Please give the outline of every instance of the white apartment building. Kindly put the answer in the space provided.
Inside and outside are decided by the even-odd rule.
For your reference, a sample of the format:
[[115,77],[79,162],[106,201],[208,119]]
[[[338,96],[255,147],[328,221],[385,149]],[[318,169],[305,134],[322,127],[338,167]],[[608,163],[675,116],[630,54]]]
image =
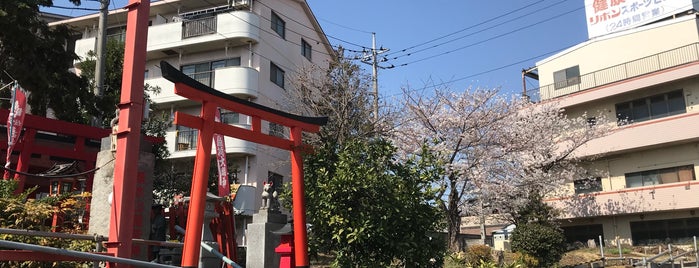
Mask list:
[[[593,157],[587,167],[590,178],[571,178],[566,195],[545,200],[563,212],[561,223],[569,242],[595,240],[601,235],[606,242],[612,244],[652,245],[662,243],[686,243],[699,234],[699,183],[696,178],[699,168],[699,26],[698,5],[691,0],[638,1],[586,0],[589,40],[581,43],[536,63],[534,68],[523,71],[523,79],[535,78],[539,83],[539,88],[524,91],[532,101],[557,102],[569,116],[601,113],[612,120],[615,128],[609,135],[594,141],[577,153],[579,157]],[[597,118],[590,117],[588,121],[593,125]]]
[[[326,68],[335,53],[306,1],[292,0],[268,0],[264,1],[242,0],[165,0],[151,2],[147,43],[146,84],[161,87],[161,93],[152,97],[157,108],[173,114],[175,110],[199,116],[200,105],[174,94],[174,85],[162,77],[158,63],[164,60],[200,82],[223,92],[270,107],[283,110],[282,104],[289,100],[285,96],[285,91],[292,90],[292,73],[305,66],[314,65]],[[247,204],[254,204],[253,209],[243,211],[244,217],[238,218],[238,232],[251,220],[250,216],[260,208],[262,183],[271,180],[277,186],[290,181],[289,152],[237,139],[226,137],[225,142],[229,167],[236,167],[239,173],[233,174],[240,184],[256,187],[256,193],[241,196]],[[197,131],[173,125],[167,132],[166,141],[176,168],[191,172],[197,143]],[[53,24],[67,24],[82,34],[75,43],[75,52],[83,59],[96,48],[98,13],[59,21]],[[124,40],[127,10],[118,9],[109,12],[107,33],[110,38]],[[223,122],[249,128],[250,120],[244,115],[223,111],[221,117]],[[262,128],[269,133],[288,137],[290,131],[279,125],[263,122]],[[239,235],[238,244],[245,247],[246,240]],[[80,59],[74,65],[80,69]]]

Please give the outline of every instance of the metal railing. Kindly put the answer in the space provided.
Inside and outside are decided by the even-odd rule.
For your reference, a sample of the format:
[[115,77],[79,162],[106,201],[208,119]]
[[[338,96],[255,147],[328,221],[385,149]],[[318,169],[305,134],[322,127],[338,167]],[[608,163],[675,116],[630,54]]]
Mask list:
[[[0,234],[7,234],[25,236],[45,237],[63,239],[88,240],[95,241],[97,252],[85,252],[62,249],[4,240],[0,240],[0,246],[4,248],[10,248],[18,250],[25,250],[47,254],[65,256],[76,261],[95,261],[93,267],[101,267],[98,262],[106,262],[104,261],[133,265],[139,267],[176,267],[157,263],[115,257],[98,252],[102,249],[101,242],[108,241],[108,237],[97,235],[72,234],[66,233],[49,232],[21,229],[0,228]],[[179,248],[184,247],[182,243],[152,240],[138,239],[131,239],[135,243],[149,245],[155,245],[163,247]]]
[[198,130],[194,129],[190,130],[178,130],[176,136],[176,146],[175,151],[195,150],[197,146]]
[[210,87],[212,86],[213,76],[214,76],[214,72],[212,69],[211,71],[207,71],[196,73],[188,74],[188,76],[201,83]]
[[208,34],[214,34],[217,30],[217,16],[214,15],[210,16],[196,19],[188,20],[183,21],[182,26],[182,39],[188,38],[195,37]]
[[645,57],[585,74],[580,76],[579,83],[563,87],[556,88],[556,83],[525,91],[525,95],[533,102],[560,97],[627,79],[670,68],[693,62],[699,61],[699,42],[669,50]]

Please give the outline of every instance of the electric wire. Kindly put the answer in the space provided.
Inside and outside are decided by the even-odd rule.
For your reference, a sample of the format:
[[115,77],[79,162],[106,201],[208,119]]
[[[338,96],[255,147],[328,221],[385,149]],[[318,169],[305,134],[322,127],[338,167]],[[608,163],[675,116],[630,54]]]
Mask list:
[[531,27],[563,16],[577,11],[585,7],[580,7],[573,10],[568,11],[540,21],[512,30],[495,36],[479,41],[470,44],[454,49],[441,53],[426,57],[416,60],[404,63],[394,65],[397,67],[402,67],[411,64],[428,60],[451,53],[458,51],[477,45],[503,37]]
[[[279,63],[273,63],[276,65],[281,66],[289,70],[293,70],[296,68],[298,68],[293,61],[289,59],[282,53],[278,51],[275,47],[271,45],[261,38],[260,40],[267,44],[281,56],[285,58],[286,60],[294,65],[294,69]],[[252,26],[257,28],[262,31],[264,31],[262,28],[240,18],[230,13],[226,13]],[[216,29],[212,29],[207,25],[201,24],[204,26],[215,32],[226,39],[230,38],[220,32]],[[265,57],[259,53],[257,53],[254,51],[250,50],[250,48],[246,48],[246,49],[262,58],[264,58],[271,62],[275,62],[270,59]],[[216,6],[207,0],[202,0],[212,6]],[[267,32],[267,33],[272,35],[276,35],[276,31],[274,34]],[[286,40],[285,41],[292,43]],[[297,45],[294,42],[293,44]]]
[[[513,30],[508,32],[491,37],[484,40],[478,41],[461,47],[438,54],[426,57],[416,60],[400,64],[395,64],[396,67],[406,66],[410,64],[425,61],[436,57],[441,56],[477,45],[500,38],[531,27],[550,21],[571,13],[576,12],[585,8],[585,5],[554,16],[548,18]],[[676,10],[680,10],[691,7],[693,5],[685,5],[685,6],[674,9]],[[559,4],[567,0],[562,1],[554,4],[554,5]],[[490,28],[487,28],[476,33],[483,31]]]
[[[246,47],[245,49],[251,52],[261,58],[265,59],[274,64],[278,66],[283,67],[286,75],[287,72],[292,73],[300,74],[296,69],[300,68],[297,66],[289,59],[282,53],[265,41],[263,39],[262,41],[274,49],[278,53],[288,61],[294,64],[294,68],[288,66],[274,61],[271,59],[251,49]],[[214,29],[207,25],[201,23],[201,26],[205,27],[209,30],[226,39],[231,39],[229,37],[215,29]],[[276,31],[275,33],[268,32],[253,24],[229,13],[229,15],[234,16],[234,17],[255,27],[272,35],[276,35]],[[212,6],[217,6],[206,0],[203,1]],[[315,66],[321,67],[311,61],[310,63]],[[284,41],[300,46],[300,44],[296,44],[286,40]],[[167,2],[165,3],[174,7],[171,3]],[[174,43],[178,43],[181,41],[175,41]]]
[[[267,33],[271,35],[279,35],[275,32],[271,32],[266,29],[257,25],[255,25],[241,18],[240,18],[229,12],[225,13],[252,26],[258,29],[263,32]],[[295,33],[303,37],[307,37],[308,39],[316,42],[317,43],[321,43],[320,41],[310,38],[292,30],[285,26],[285,30]],[[328,56],[334,57],[337,55],[330,54],[326,52],[311,48],[311,50]],[[300,41],[298,44],[286,39],[287,38],[281,38],[286,42],[302,48]],[[262,15],[262,14],[258,14],[258,16],[270,22],[272,20],[267,18]],[[204,2],[212,6],[216,6],[216,5],[206,0]],[[216,29],[212,29],[204,24],[203,26],[207,27],[211,30],[217,31]],[[255,2],[260,4],[261,2]],[[322,44],[328,44],[327,42]]]
[[[390,52],[385,56],[388,57],[392,60],[398,59],[402,57],[409,56],[441,46],[446,44],[460,40],[467,37],[493,29],[534,14],[556,6],[565,2],[569,0],[564,0],[534,11],[510,19],[503,22],[468,34],[455,38],[433,45],[429,47],[406,53],[392,57],[389,57],[391,54]],[[448,35],[422,43],[426,44],[435,40],[442,39],[454,34],[473,28],[473,27],[482,25],[486,22],[484,22],[463,29]],[[531,25],[536,25],[536,23]],[[485,21],[487,22],[491,20]]]
[[439,86],[447,85],[452,83],[461,81],[466,79],[500,70],[530,61],[536,59],[544,57],[553,54],[562,50],[563,49],[557,49],[539,55],[508,64],[491,69],[472,74],[436,84],[434,84],[416,89],[408,90],[403,92],[387,95],[384,97],[394,97],[411,93],[419,92],[423,92],[430,88],[435,88]]
[[[285,30],[296,34],[304,38],[312,41],[318,44],[328,45],[329,46],[334,47],[333,45],[327,42],[317,40],[313,37],[307,36],[288,27],[285,27]],[[289,20],[294,22],[303,27],[307,28],[320,35],[324,34],[311,27],[305,25],[284,14],[274,12],[277,14]],[[273,35],[277,35],[277,32],[271,32],[256,25],[250,25],[255,27],[266,33]],[[329,54],[323,51],[316,50],[312,48],[312,50],[322,54],[333,57],[336,55]],[[268,18],[261,14],[258,16],[271,23],[272,22],[271,18]],[[266,7],[270,8],[270,10],[274,10],[261,1],[254,2],[260,4]],[[302,46],[299,44],[297,44],[285,38],[281,38],[285,41],[291,43],[295,45]],[[228,13],[230,15],[234,15],[229,13]]]
[[354,28],[347,26],[346,26],[321,18],[318,19],[328,23],[342,28],[359,32],[364,33],[371,34],[372,32],[367,31]]
[[[385,54],[388,56],[399,53],[418,47],[428,44],[432,42],[440,40],[473,28],[501,18],[505,15],[499,15],[475,24],[466,27],[454,32],[426,41],[422,42],[400,50]],[[534,6],[539,3],[546,1],[544,0],[539,0],[539,1],[525,5],[524,7],[515,9],[511,11],[505,12],[505,14],[510,14],[518,12]],[[520,18],[540,11],[544,9],[542,9],[517,17]],[[543,8],[546,9],[552,7],[550,6]],[[563,2],[568,0],[564,0]],[[553,4],[555,5],[559,3]]]
[[544,57],[556,53],[566,48],[562,48],[551,51],[535,56],[515,62],[511,63],[491,69],[472,74],[440,83],[431,85],[416,89],[412,90],[408,90],[404,92],[388,95],[385,97],[393,97],[410,93],[419,92],[417,91],[423,92],[427,89],[449,84],[460,81],[477,76],[496,71],[509,67],[524,63],[535,59]]
[[[294,22],[301,26],[311,30],[315,32],[320,35],[324,35],[328,37],[339,41],[345,43],[359,47],[363,49],[370,49],[366,46],[360,45],[355,43],[343,40],[325,33],[318,32],[315,28],[309,26],[283,14],[279,14],[281,15],[289,20]],[[264,2],[260,1],[255,2],[272,10],[274,10],[273,8],[267,5]],[[333,46],[332,44],[326,43],[322,43],[328,45]],[[316,40],[315,40],[313,41],[320,42]],[[302,34],[298,33],[296,33],[300,35]]]
[[73,7],[60,6],[56,5],[51,5],[53,6],[47,6],[47,8],[53,8],[69,10],[75,10],[92,11],[100,11],[100,9],[91,8]]

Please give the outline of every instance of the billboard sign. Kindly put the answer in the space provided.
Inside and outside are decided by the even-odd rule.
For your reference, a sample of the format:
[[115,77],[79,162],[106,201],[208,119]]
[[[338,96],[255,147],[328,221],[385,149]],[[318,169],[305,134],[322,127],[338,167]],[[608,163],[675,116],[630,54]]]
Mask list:
[[693,8],[693,0],[585,0],[585,6],[588,31],[588,37],[592,38],[637,27],[651,22],[656,21],[681,12],[689,10]]

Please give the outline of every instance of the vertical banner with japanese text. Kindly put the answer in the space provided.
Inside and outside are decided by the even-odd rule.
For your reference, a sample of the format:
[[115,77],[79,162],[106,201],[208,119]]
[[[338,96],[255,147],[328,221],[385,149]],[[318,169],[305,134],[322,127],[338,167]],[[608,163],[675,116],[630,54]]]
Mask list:
[[8,146],[7,150],[5,167],[8,168],[10,167],[10,160],[12,152],[14,147],[17,143],[19,139],[20,134],[23,127],[23,123],[26,112],[26,95],[23,89],[19,85],[16,80],[13,87],[11,102],[11,107],[10,112],[8,116],[7,123]]
[[[213,137],[216,148],[216,153],[218,176],[218,195],[222,197],[228,196],[230,193],[230,187],[228,181],[228,172],[226,156],[224,136],[218,133],[214,133]],[[220,109],[217,109],[215,116],[215,122],[221,122],[221,116]]]

